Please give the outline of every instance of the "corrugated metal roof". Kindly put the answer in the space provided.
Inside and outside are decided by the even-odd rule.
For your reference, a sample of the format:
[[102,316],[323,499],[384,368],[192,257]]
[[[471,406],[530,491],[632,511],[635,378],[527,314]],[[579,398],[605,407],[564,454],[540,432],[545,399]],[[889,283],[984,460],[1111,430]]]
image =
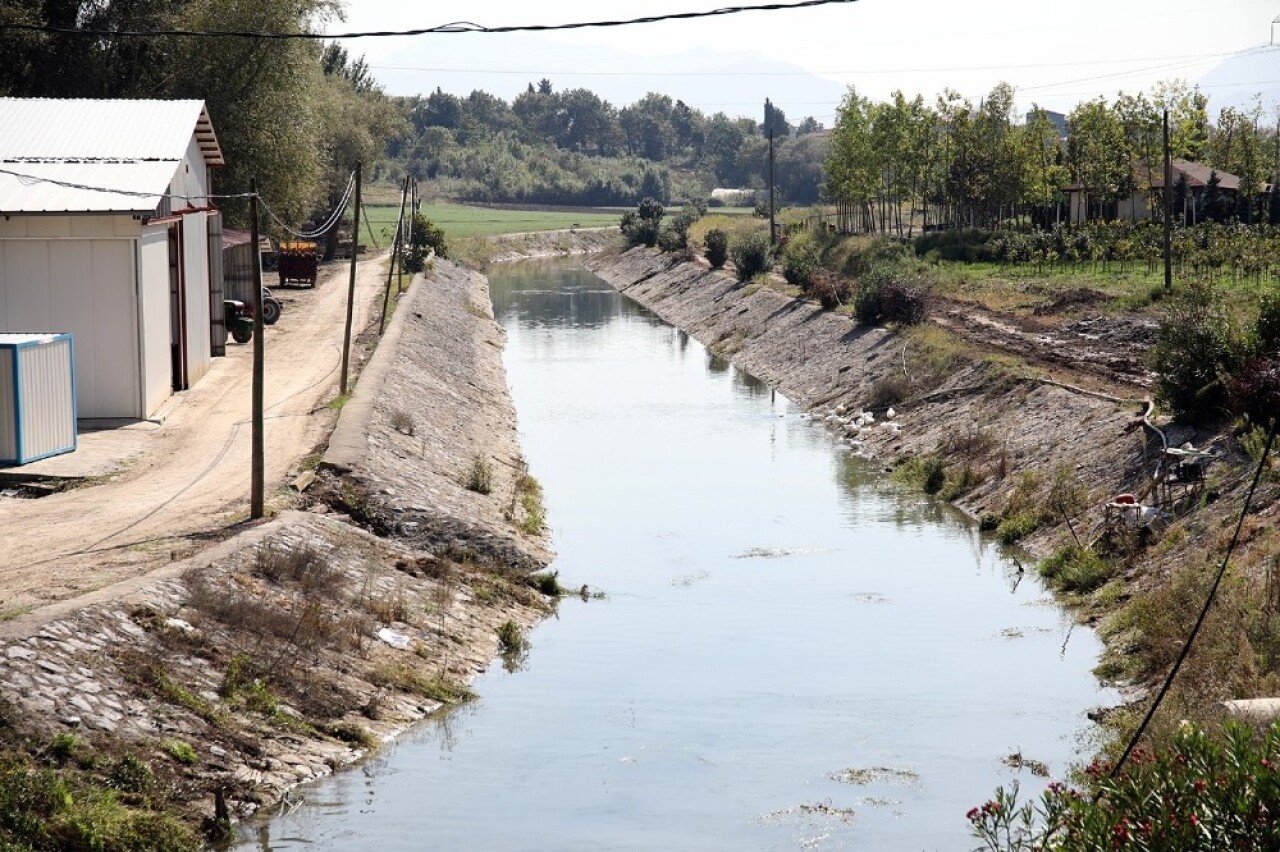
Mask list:
[[0,160],[182,160],[193,132],[197,137],[209,166],[225,165],[203,101],[196,100],[52,99],[0,98]]
[[[52,99],[0,98],[0,213],[101,212],[153,213],[168,189],[194,135],[208,165],[222,165],[224,161],[203,101],[196,100]],[[102,192],[82,187],[108,188],[122,192]],[[198,198],[191,203],[202,207],[207,200]]]
[[[174,177],[178,164],[172,161],[156,161],[119,163],[89,162],[35,163],[0,163],[0,213],[122,212],[145,214],[154,212]],[[144,193],[140,196],[85,190],[62,184],[75,184]],[[192,203],[203,206],[204,200]]]

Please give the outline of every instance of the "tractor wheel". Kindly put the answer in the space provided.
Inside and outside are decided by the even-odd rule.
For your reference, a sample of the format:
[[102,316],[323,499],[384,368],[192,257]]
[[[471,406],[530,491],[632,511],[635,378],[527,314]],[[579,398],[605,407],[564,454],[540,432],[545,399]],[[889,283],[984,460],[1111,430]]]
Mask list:
[[282,310],[281,304],[274,298],[263,300],[262,311],[263,322],[267,325],[274,325],[280,317]]

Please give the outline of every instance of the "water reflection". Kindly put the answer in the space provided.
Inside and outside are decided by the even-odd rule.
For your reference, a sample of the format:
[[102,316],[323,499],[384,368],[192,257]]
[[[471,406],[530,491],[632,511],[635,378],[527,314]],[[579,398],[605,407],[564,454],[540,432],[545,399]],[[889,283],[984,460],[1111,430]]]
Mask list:
[[[347,774],[318,785],[309,805],[270,824],[270,839],[244,849],[900,849],[969,847],[963,812],[1013,776],[999,758],[1015,751],[1045,762],[1061,777],[1087,724],[1083,710],[1109,700],[1090,677],[1098,643],[1045,603],[1044,591],[952,511],[892,486],[779,395],[729,365],[713,365],[704,349],[569,265],[495,269],[491,289],[509,340],[506,361],[527,455],[544,488],[562,584],[604,589],[607,599],[564,599],[559,617],[537,628],[524,666],[512,674],[495,664],[475,685],[483,700],[391,747],[368,764],[359,785]],[[1044,781],[1023,775],[1026,789]]]

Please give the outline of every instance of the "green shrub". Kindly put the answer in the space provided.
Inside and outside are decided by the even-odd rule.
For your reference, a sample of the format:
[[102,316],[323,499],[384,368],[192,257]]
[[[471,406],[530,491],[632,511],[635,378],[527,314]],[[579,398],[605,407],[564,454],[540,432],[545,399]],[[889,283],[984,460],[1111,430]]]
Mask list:
[[786,244],[782,258],[783,276],[788,283],[807,292],[820,266],[820,255],[819,248],[813,237],[804,232],[791,238]]
[[486,457],[477,453],[473,458],[471,467],[469,468],[465,484],[467,490],[486,495],[492,492],[492,468]]
[[166,739],[162,743],[160,748],[180,763],[187,765],[193,765],[199,760],[196,752],[192,746],[183,740],[175,739]]
[[423,270],[428,249],[433,250],[436,256],[446,260],[449,256],[447,244],[443,230],[419,213],[412,216],[409,244],[403,247],[401,257],[406,270],[415,274]]
[[705,256],[713,269],[718,269],[723,267],[728,258],[728,235],[721,229],[711,229],[706,234],[704,239],[706,248]]
[[520,625],[512,620],[507,620],[497,630],[501,653],[515,655],[521,654],[528,650],[529,644]]
[[1255,353],[1259,355],[1280,355],[1280,290],[1272,289],[1264,293],[1259,300],[1258,313],[1254,324],[1252,345]]
[[974,228],[965,228],[931,232],[917,237],[914,246],[917,256],[970,263],[1000,259],[996,257],[990,245],[996,233],[992,231]]
[[1008,545],[1014,544],[1034,532],[1039,526],[1040,521],[1035,513],[1028,511],[1021,511],[1007,516],[1001,520],[995,530],[996,537],[1002,543]]
[[1112,779],[1110,766],[1096,761],[1083,771],[1084,790],[1053,782],[1042,796],[1022,804],[1016,783],[1010,790],[998,789],[993,799],[969,811],[967,817],[981,849],[1003,852],[1034,849],[1187,852],[1193,850],[1280,849],[1280,724],[1273,724],[1264,734],[1238,722],[1228,722],[1215,737],[1187,721],[1182,723],[1170,746],[1151,750],[1136,748],[1125,768]]
[[893,479],[899,482],[917,487],[929,494],[936,494],[941,491],[946,481],[945,468],[942,460],[936,453],[912,458],[897,467],[893,473]]
[[685,205],[675,216],[673,216],[660,228],[657,245],[663,252],[677,252],[684,251],[688,248],[689,228],[705,214],[706,210],[705,205]]
[[854,314],[860,322],[870,325],[893,322],[910,325],[919,323],[925,319],[927,288],[924,284],[910,280],[903,265],[891,263],[880,263],[870,269],[859,278],[855,301]]
[[757,230],[741,235],[732,242],[730,254],[735,265],[737,278],[741,282],[749,281],[758,274],[770,271],[773,265],[770,242],[766,234]]
[[1112,566],[1092,549],[1070,544],[1059,549],[1052,555],[1040,562],[1038,569],[1050,586],[1060,591],[1087,594],[1099,589],[1109,581],[1113,572]]
[[633,247],[641,245],[652,247],[657,244],[661,228],[661,221],[665,212],[662,203],[651,197],[647,197],[640,202],[636,211],[626,211],[621,218],[620,229],[629,246]]
[[1160,321],[1155,344],[1151,351],[1151,362],[1157,374],[1156,389],[1158,398],[1177,417],[1188,422],[1201,422],[1221,415],[1227,402],[1228,381],[1242,360],[1242,345],[1237,331],[1218,294],[1208,284],[1194,283],[1171,300]]
[[819,270],[812,278],[806,290],[810,295],[817,299],[822,307],[827,310],[833,310],[849,302],[852,297],[852,288],[848,279]]

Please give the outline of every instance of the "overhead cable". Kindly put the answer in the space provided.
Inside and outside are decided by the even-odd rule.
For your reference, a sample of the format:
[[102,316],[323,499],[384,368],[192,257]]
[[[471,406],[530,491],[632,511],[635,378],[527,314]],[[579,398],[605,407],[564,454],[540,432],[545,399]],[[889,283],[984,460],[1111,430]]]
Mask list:
[[769,12],[851,3],[858,0],[797,0],[797,2],[777,2],[758,5],[738,5],[703,11],[678,12],[623,19],[611,19],[548,24],[486,26],[469,21],[453,22],[432,27],[403,30],[388,30],[333,33],[228,30],[159,29],[155,30],[119,30],[67,27],[9,22],[0,23],[0,29],[107,38],[188,37],[194,38],[223,37],[287,40],[340,40],[362,38],[398,37],[433,34],[542,32],[619,27],[662,22],[718,17],[756,11]]
[[266,204],[265,200],[260,199],[263,207],[271,218],[277,225],[290,234],[302,240],[313,240],[325,235],[336,225],[346,208],[352,194],[354,185],[354,171],[353,171],[344,190],[343,196],[325,222],[311,231],[300,231],[292,228]]
[[1229,565],[1230,559],[1239,541],[1244,521],[1248,515],[1254,494],[1267,467],[1280,419],[1273,417],[1252,481],[1244,499],[1232,537],[1223,556],[1221,563],[1198,616],[1181,650],[1141,723],[1129,740],[1122,754],[1109,774],[1114,778],[1118,776],[1164,699],[1181,667],[1190,654],[1194,642],[1206,618]]
[[193,200],[245,199],[251,197],[253,193],[213,194],[204,194],[193,196],[120,189],[80,183],[16,171],[0,166],[0,173],[14,177],[25,186],[31,186],[42,183],[71,189],[140,198],[179,200],[191,204]]

